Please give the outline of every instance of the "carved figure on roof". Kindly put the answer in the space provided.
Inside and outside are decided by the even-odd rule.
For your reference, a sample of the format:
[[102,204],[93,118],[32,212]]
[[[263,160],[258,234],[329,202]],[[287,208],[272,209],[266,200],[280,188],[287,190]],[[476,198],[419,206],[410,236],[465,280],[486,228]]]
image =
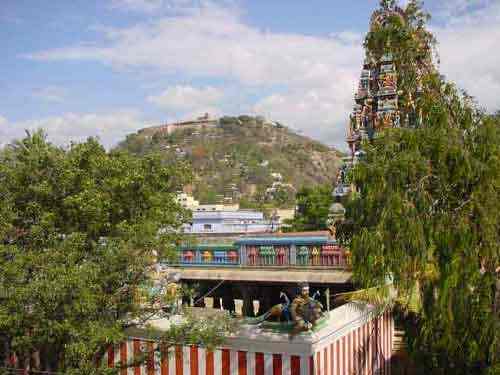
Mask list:
[[382,80],[382,86],[385,88],[393,88],[393,90],[396,86],[396,80],[394,75],[392,74],[385,74],[385,75]]
[[360,112],[356,112],[354,116],[355,116],[355,129],[359,129],[361,126],[361,122],[362,116]]
[[286,293],[282,292],[280,292],[280,298],[282,301],[281,303],[275,306],[276,310],[279,314],[274,313],[277,315],[279,320],[289,321],[291,320],[290,307],[291,302]]
[[396,17],[400,19],[401,23],[405,23],[406,22],[404,14],[404,10],[401,8],[396,6],[392,6],[388,4],[384,4],[380,10],[376,10],[373,14],[371,18],[371,22],[370,22],[372,31],[376,27],[385,26],[389,17]]
[[400,127],[400,115],[399,111],[396,111],[394,115],[393,122],[393,126],[396,127]]
[[271,307],[271,309],[264,314],[258,318],[259,322],[268,321],[277,321],[281,322],[283,321],[287,322],[291,321],[290,306],[290,300],[286,293],[280,291],[280,298],[282,302]]
[[393,127],[393,117],[391,112],[383,112],[378,115],[378,129],[383,129]]
[[340,184],[345,183],[346,177],[346,169],[344,165],[343,166],[339,168],[337,172],[336,179],[337,184]]
[[301,288],[301,293],[293,301],[290,307],[291,318],[294,324],[293,332],[298,333],[311,330],[322,316],[323,307],[321,303],[309,295],[309,286],[305,283]]
[[168,314],[175,314],[179,312],[180,306],[179,300],[182,298],[181,293],[181,286],[176,282],[168,282],[166,285],[161,287],[162,293],[161,307],[164,312]]

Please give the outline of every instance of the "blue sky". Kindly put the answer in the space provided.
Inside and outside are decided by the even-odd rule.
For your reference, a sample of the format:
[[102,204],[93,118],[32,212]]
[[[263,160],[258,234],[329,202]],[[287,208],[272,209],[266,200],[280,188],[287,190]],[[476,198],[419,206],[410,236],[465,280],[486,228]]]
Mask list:
[[[379,2],[375,0],[338,1],[324,0],[226,0],[220,1],[166,0],[53,0],[46,2],[35,0],[2,0],[0,11],[0,43],[3,51],[0,63],[0,145],[22,135],[24,129],[45,128],[53,141],[62,144],[96,134],[108,148],[129,133],[143,127],[169,121],[189,118],[208,112],[213,115],[258,114],[283,122],[301,133],[342,148],[347,119],[363,56],[361,44],[371,13]],[[496,0],[445,0],[426,2],[425,6],[434,16],[430,26],[438,37],[442,72],[472,94],[489,110],[499,109],[500,79],[500,54],[496,45],[500,37],[500,2]]]

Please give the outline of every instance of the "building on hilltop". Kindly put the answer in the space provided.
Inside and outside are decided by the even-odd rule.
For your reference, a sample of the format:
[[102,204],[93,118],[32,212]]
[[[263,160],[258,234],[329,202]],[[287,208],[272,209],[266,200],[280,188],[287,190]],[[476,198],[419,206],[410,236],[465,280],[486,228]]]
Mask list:
[[137,133],[146,136],[152,136],[157,133],[165,135],[173,134],[172,133],[177,130],[190,129],[198,129],[213,128],[218,126],[219,120],[211,118],[207,112],[205,115],[197,118],[197,119],[188,121],[178,122],[156,126],[140,129]]
[[187,209],[192,210],[198,207],[199,205],[199,201],[197,200],[191,195],[184,192],[182,192],[177,194],[177,201],[183,208]]
[[184,226],[183,230],[185,234],[202,235],[208,235],[213,234],[217,235],[230,234],[228,235],[263,232],[269,232],[277,230],[279,226],[279,222],[274,222],[273,219],[267,220],[262,212],[250,210],[240,210],[239,204],[201,204],[191,195],[184,193],[177,194],[177,200],[180,205],[186,209],[192,211],[192,222]]
[[210,211],[193,211],[192,222],[184,226],[183,231],[188,234],[237,234],[265,232],[270,232],[277,229],[277,224],[264,218],[264,214],[258,211],[244,210],[212,210]]
[[203,212],[226,211],[239,211],[239,204],[200,204],[198,200],[197,200],[191,195],[183,192],[177,194],[177,201],[182,207],[192,211],[193,212]]

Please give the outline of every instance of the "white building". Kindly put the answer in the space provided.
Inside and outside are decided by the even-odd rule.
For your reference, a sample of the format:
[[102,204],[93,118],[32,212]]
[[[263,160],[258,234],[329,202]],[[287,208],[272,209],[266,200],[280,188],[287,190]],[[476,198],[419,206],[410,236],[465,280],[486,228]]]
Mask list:
[[192,223],[184,226],[184,232],[192,234],[205,234],[209,233],[216,234],[255,233],[264,232],[270,232],[277,229],[277,224],[264,218],[264,214],[262,212],[246,210],[222,211],[214,210],[212,211],[193,211]]
[[186,193],[182,192],[177,194],[177,200],[184,208],[192,210],[199,206],[199,201],[195,200],[194,197]]

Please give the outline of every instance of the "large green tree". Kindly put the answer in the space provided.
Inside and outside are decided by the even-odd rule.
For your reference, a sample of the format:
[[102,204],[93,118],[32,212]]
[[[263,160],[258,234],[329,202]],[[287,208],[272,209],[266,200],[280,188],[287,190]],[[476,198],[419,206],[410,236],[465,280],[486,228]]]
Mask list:
[[[429,64],[434,45],[434,37],[424,28],[428,17],[415,0],[409,2],[404,23],[400,17],[390,17],[384,26],[373,28],[366,37],[365,45],[369,56],[378,58],[389,51],[393,55],[398,73],[399,105],[402,116],[414,115],[413,126],[383,130],[371,141],[363,144],[364,156],[352,171],[351,177],[358,190],[346,206],[346,221],[337,231],[351,250],[355,277],[365,287],[374,287],[392,279],[401,309],[406,312],[408,347],[421,373],[449,374],[492,373],[499,370],[499,321],[500,209],[500,122],[497,116],[489,116],[479,109],[472,99],[448,82]],[[395,6],[393,1],[383,1],[381,5],[387,9]]]
[[[134,157],[125,152],[108,152],[94,139],[64,148],[57,147],[48,142],[40,131],[4,148],[0,153],[0,356],[3,362],[9,354],[15,352],[21,367],[63,373],[92,373],[108,345],[124,339],[124,330],[154,312],[152,305],[138,299],[141,290],[149,281],[156,257],[167,255],[177,240],[180,226],[189,219],[189,214],[176,203],[175,193],[190,175],[182,165],[165,166],[157,156]],[[41,361],[33,358],[35,352]]]
[[297,205],[295,217],[287,223],[288,225],[284,230],[291,231],[300,231],[323,230],[328,229],[328,216],[330,207],[333,202],[332,191],[332,187],[328,185],[317,185],[319,186],[305,187],[299,190],[296,195],[296,199]]

